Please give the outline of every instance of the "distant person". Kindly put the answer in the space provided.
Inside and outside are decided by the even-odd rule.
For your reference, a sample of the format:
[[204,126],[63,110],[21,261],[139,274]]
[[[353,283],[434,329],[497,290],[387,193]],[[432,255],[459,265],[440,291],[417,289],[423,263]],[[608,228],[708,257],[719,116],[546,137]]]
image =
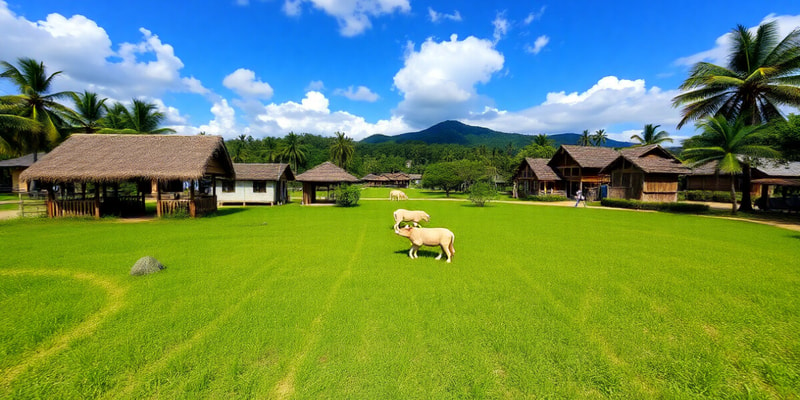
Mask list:
[[576,198],[576,202],[574,207],[577,207],[582,200],[584,201],[584,207],[586,207],[585,196],[584,198],[582,190],[577,190],[575,198]]

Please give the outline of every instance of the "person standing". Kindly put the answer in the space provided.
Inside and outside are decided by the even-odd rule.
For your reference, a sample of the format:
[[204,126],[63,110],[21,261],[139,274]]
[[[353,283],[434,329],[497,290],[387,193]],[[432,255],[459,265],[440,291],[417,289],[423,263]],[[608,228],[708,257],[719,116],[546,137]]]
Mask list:
[[583,199],[584,203],[584,207],[586,207],[585,197],[583,195],[582,190],[578,190],[576,193],[575,198],[576,198],[576,202],[574,207],[578,207],[579,204]]

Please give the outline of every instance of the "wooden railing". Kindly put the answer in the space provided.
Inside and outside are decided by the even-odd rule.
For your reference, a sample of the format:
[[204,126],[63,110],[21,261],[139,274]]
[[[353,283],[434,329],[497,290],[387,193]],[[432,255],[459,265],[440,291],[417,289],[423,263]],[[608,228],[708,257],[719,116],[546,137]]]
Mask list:
[[95,209],[96,203],[94,199],[84,200],[61,200],[57,199],[48,201],[48,216],[53,217],[85,216],[97,216],[95,213]]
[[197,197],[193,200],[186,199],[172,200],[161,199],[160,204],[159,215],[163,216],[184,214],[193,217],[199,216],[217,211],[217,196],[203,196],[201,197]]
[[195,198],[194,203],[195,210],[192,216],[198,216],[203,215],[217,211],[217,196],[203,196]]

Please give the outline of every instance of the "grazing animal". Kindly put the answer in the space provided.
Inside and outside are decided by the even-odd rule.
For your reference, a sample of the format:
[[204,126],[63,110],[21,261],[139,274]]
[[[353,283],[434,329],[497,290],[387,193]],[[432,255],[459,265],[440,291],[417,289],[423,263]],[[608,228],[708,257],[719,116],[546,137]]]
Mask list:
[[399,190],[391,190],[390,193],[389,199],[392,200],[408,200],[408,199],[407,195],[403,192]]
[[422,245],[431,246],[439,246],[442,250],[436,258],[438,261],[442,256],[442,252],[447,255],[447,263],[451,263],[451,259],[455,252],[454,247],[454,234],[449,230],[445,228],[422,228],[408,226],[395,229],[395,233],[401,236],[408,237],[413,245],[409,251],[409,257],[413,259],[417,258],[417,251]]
[[422,211],[411,211],[403,209],[399,209],[394,211],[393,215],[395,223],[394,228],[396,230],[401,222],[408,221],[412,222],[416,226],[420,226],[417,224],[421,221],[430,222],[430,216],[426,212]]

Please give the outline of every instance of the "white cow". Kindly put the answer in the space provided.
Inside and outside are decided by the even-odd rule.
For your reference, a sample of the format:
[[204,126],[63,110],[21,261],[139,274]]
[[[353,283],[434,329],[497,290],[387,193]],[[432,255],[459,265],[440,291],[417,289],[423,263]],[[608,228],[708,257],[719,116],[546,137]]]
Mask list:
[[415,226],[419,226],[418,222],[423,221],[428,222],[430,221],[430,217],[426,212],[422,211],[411,211],[403,209],[399,209],[394,211],[393,215],[395,223],[394,228],[396,230],[401,222],[408,221],[412,222]]
[[451,259],[455,252],[454,247],[454,234],[449,230],[445,228],[422,228],[407,226],[406,227],[395,229],[395,233],[401,236],[408,237],[413,245],[409,251],[409,257],[413,259],[417,258],[417,251],[422,245],[431,246],[439,246],[442,250],[436,258],[438,261],[442,256],[442,252],[447,255],[447,263],[451,263]]
[[391,190],[390,192],[389,199],[392,200],[408,200],[408,199],[407,195],[403,192],[399,190]]

